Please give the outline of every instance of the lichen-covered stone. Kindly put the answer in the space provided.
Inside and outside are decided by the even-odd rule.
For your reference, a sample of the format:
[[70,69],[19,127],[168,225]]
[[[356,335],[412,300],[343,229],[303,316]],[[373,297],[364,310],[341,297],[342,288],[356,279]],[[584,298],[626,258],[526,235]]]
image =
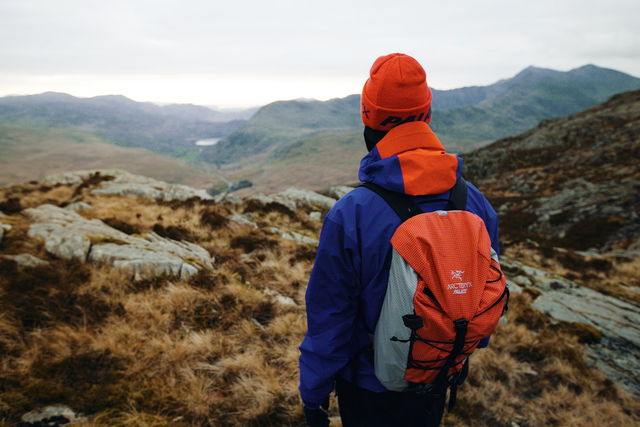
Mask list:
[[65,259],[76,259],[100,265],[111,265],[131,272],[133,278],[137,280],[166,275],[177,276],[183,278],[190,277],[203,268],[212,269],[212,259],[208,252],[200,246],[184,241],[180,242],[151,233],[144,237],[134,237],[115,229],[96,219],[88,220],[74,212],[51,205],[43,205],[37,208],[28,209],[23,213],[33,220],[29,233],[30,237],[42,239],[48,252]]

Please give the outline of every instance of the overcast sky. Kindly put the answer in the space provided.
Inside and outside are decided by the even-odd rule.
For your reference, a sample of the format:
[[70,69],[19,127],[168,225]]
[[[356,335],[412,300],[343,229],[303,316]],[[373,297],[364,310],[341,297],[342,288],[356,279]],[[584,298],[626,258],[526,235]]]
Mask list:
[[359,93],[375,58],[391,52],[404,52],[417,58],[427,71],[429,85],[437,90],[488,84],[513,76],[530,65],[566,71],[588,64],[619,70],[640,78],[640,0],[537,0],[366,1],[354,0],[225,0],[0,0],[0,96],[34,94],[49,91],[63,92],[82,97],[119,93],[137,101],[229,106],[261,105],[280,99],[309,98],[326,99]]

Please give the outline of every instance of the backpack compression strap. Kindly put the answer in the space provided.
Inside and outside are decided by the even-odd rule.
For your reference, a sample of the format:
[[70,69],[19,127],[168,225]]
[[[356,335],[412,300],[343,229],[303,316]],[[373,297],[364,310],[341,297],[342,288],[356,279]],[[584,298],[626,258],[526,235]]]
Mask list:
[[[414,216],[424,212],[421,208],[412,201],[410,197],[402,193],[395,192],[384,188],[372,182],[364,182],[361,186],[368,188],[383,198],[396,213],[400,217],[403,222]],[[431,201],[447,200],[447,210],[465,210],[467,201],[467,188],[466,181],[461,177],[450,191],[449,199],[436,199]]]

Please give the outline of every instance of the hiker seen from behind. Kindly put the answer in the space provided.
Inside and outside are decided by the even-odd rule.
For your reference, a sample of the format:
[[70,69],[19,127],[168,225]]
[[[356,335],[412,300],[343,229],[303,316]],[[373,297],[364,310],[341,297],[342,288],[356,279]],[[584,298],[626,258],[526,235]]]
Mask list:
[[465,380],[472,351],[488,346],[489,338],[507,307],[508,289],[499,264],[498,223],[496,212],[478,189],[462,178],[462,159],[448,153],[430,128],[432,96],[423,67],[410,55],[394,53],[379,58],[374,62],[362,92],[360,111],[364,127],[364,141],[369,152],[361,161],[358,178],[364,183],[340,199],[329,212],[323,224],[317,255],[306,293],[308,330],[300,348],[300,390],[307,424],[312,427],[329,425],[327,411],[330,394],[335,390],[343,426],[439,426],[447,404],[450,411],[455,402],[457,389]]

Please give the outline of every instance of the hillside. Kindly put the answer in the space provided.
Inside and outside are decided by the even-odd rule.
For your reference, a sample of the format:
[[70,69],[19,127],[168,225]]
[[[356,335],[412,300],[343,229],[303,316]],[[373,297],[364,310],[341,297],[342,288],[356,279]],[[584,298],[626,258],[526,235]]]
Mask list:
[[141,148],[129,148],[114,146],[111,141],[97,135],[93,132],[69,126],[64,127],[36,126],[19,123],[13,124],[0,121],[0,186],[22,183],[31,180],[40,180],[50,174],[80,169],[123,169],[173,183],[186,184],[194,187],[206,189],[222,185],[218,179],[207,174],[204,170],[174,158],[163,156]]
[[477,147],[487,142],[517,134],[536,126],[543,119],[566,116],[603,102],[614,94],[640,88],[640,79],[615,71],[589,65],[565,73],[531,67],[523,71],[510,80],[502,81],[490,87],[485,98],[475,104],[435,114],[431,126],[444,142],[448,143],[458,151],[469,151],[469,147]]
[[614,70],[602,68],[592,65],[587,65],[567,72],[563,72],[531,66],[519,73],[515,77],[502,80],[492,85],[468,87],[444,91],[432,89],[434,99],[433,104],[434,111],[448,110],[468,106],[476,106],[480,104],[486,104],[502,95],[514,86],[529,87],[534,90],[537,84],[551,84],[583,92],[594,99],[605,99],[613,94],[627,91],[638,83],[636,78]]
[[315,134],[327,133],[336,134],[343,133],[358,128],[361,124],[358,114],[360,99],[356,94],[342,99],[333,99],[325,102],[312,100],[279,101],[268,105],[260,109],[242,128],[230,135],[214,146],[205,148],[201,156],[205,161],[219,165],[230,163],[243,162],[255,155],[268,155],[275,149],[281,148]]
[[234,120],[220,123],[220,113],[208,108],[192,105],[171,105],[162,107],[149,103],[139,103],[121,96],[100,96],[92,98],[77,98],[70,95],[57,93],[45,93],[41,95],[0,97],[0,122],[19,123],[44,126],[89,130],[115,144],[127,147],[145,148],[154,152],[190,160],[196,160],[199,150],[193,144],[200,139],[222,137],[230,134],[244,124],[245,120]]
[[[640,79],[612,70],[589,65],[567,72],[529,67],[514,77],[486,87],[471,87],[445,91],[434,90],[432,127],[450,152],[465,152],[500,138],[518,134],[536,126],[540,120],[572,114],[605,101],[614,94],[640,88]],[[274,150],[302,140],[313,134],[324,133],[336,134],[362,129],[359,117],[359,95],[353,95],[346,98],[322,102],[281,101],[264,107],[239,130],[225,138],[215,146],[206,148],[202,155],[205,160],[218,165],[264,161],[274,156]]]
[[543,122],[536,128],[524,134],[498,141],[478,151],[465,155],[467,177],[480,183],[504,217],[502,230],[506,240],[522,240],[526,238],[540,242],[544,241],[572,249],[581,250],[640,250],[640,197],[640,90],[616,95],[605,103],[568,117]]
[[258,193],[274,193],[292,186],[318,191],[322,191],[329,187],[345,184],[358,184],[358,169],[361,159],[367,153],[361,130],[337,135],[328,134],[312,136],[284,147],[275,150],[268,161],[257,163],[249,162],[241,164],[224,165],[216,171],[235,183],[245,179],[253,183],[252,187],[240,190],[235,193],[240,196],[246,196]]
[[[70,421],[89,426],[303,426],[304,420],[298,393],[298,347],[306,330],[304,296],[315,253],[323,216],[336,200],[296,188],[274,195],[246,198],[209,196],[186,187],[173,186],[117,171],[98,171],[53,176],[0,190],[0,426],[60,424]],[[561,271],[551,258],[545,266],[534,264],[541,258],[512,242],[502,261],[512,292],[508,313],[486,348],[473,354],[469,380],[459,388],[455,412],[444,415],[443,427],[574,425],[620,426],[640,424],[640,383],[633,362],[639,340],[640,297],[622,300],[622,288],[640,281],[638,262],[607,257],[609,279],[620,283],[616,291],[607,295],[581,287],[577,274],[599,275],[601,266],[582,259],[575,260],[572,269]],[[559,298],[577,297],[585,314],[602,316],[559,319],[575,306]],[[605,370],[610,360],[632,371],[623,378],[615,369]],[[335,398],[331,400],[332,425],[340,426]],[[598,313],[587,304],[598,303]]]

